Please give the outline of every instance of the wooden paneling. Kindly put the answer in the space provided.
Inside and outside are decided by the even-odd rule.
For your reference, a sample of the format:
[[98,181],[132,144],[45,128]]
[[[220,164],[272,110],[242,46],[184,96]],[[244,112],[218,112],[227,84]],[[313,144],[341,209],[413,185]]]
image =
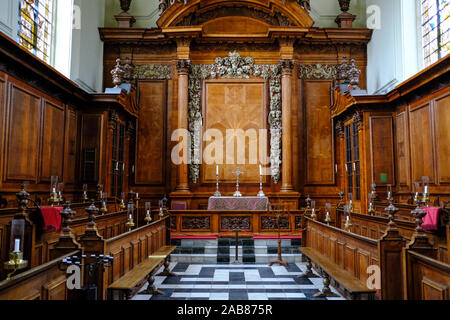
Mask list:
[[330,101],[331,87],[332,83],[329,81],[304,81],[304,90],[307,94],[305,98],[305,112],[306,124],[305,128],[306,138],[306,148],[305,152],[306,162],[306,179],[305,184],[310,185],[331,185],[335,183],[334,166],[334,156],[333,131],[330,111],[329,110],[331,102]]
[[43,120],[42,151],[40,159],[41,159],[41,170],[40,179],[43,181],[50,181],[51,176],[59,176],[61,181],[63,174],[64,145],[65,129],[65,114],[64,107],[53,103],[44,99],[43,108]]
[[437,157],[438,179],[440,184],[450,184],[450,92],[445,95],[440,97],[435,100],[435,108],[436,134],[436,149]]
[[410,177],[409,179],[410,171],[409,154],[408,125],[407,112],[402,112],[396,116],[396,148],[397,174],[398,184],[401,186],[405,186],[409,185]]
[[[218,130],[222,135],[222,144],[219,137],[213,137],[214,141],[204,143],[205,156],[219,157],[219,175],[223,183],[233,183],[237,180],[233,173],[238,165],[244,173],[239,180],[244,183],[259,183],[259,163],[264,165],[265,161],[261,158],[260,147],[261,139],[260,130],[265,130],[267,121],[267,86],[266,81],[257,79],[255,80],[224,80],[218,81],[212,80],[206,81],[204,88],[204,129]],[[213,159],[205,159],[202,168],[202,182],[212,183],[216,181],[216,165]],[[224,148],[221,159],[218,152],[220,147]],[[236,136],[232,135],[228,130],[235,130]],[[214,153],[209,151],[213,149],[213,144],[217,147]],[[266,156],[269,149],[264,150]],[[263,141],[265,147],[268,143]]]
[[427,176],[430,178],[430,182],[435,183],[436,181],[435,176],[433,139],[432,120],[432,115],[430,103],[425,104],[415,108],[411,108],[410,113],[410,130],[412,177],[413,181],[421,181],[421,176]]
[[[395,185],[394,173],[393,132],[392,116],[371,116],[370,121],[371,149],[372,161],[371,165],[372,169],[372,179],[377,185],[388,184]],[[387,175],[387,181],[383,182],[381,180],[381,174],[383,173]]]
[[67,137],[65,149],[64,168],[64,178],[65,184],[73,184],[76,182],[77,170],[77,165],[78,135],[78,116],[76,110],[70,107],[67,108],[66,127],[66,135]]
[[167,94],[167,85],[166,81],[146,81],[144,82],[139,82],[139,116],[137,130],[135,173],[135,183],[146,185],[159,185],[164,184],[165,170],[165,151],[166,147],[165,138],[166,116]]
[[8,122],[7,149],[5,159],[5,180],[27,180],[36,181],[38,173],[38,162],[40,133],[40,98],[37,94],[12,82],[9,87],[8,116]]
[[103,114],[82,114],[82,126],[81,137],[82,141],[81,146],[81,178],[86,182],[98,182],[101,169],[100,171],[100,162],[103,132]]

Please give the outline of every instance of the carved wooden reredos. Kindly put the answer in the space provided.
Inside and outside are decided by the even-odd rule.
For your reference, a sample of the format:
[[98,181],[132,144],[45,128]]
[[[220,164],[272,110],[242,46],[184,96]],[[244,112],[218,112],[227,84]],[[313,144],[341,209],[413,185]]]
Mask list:
[[[116,66],[118,57],[125,64],[130,64],[135,69],[129,82],[137,87],[139,109],[134,154],[130,155],[131,166],[134,170],[130,175],[130,188],[139,193],[148,195],[170,193],[172,197],[187,204],[187,208],[196,209],[205,205],[214,188],[216,166],[199,161],[208,144],[201,138],[206,129],[250,128],[267,132],[267,155],[271,159],[264,165],[266,174],[263,181],[266,194],[273,197],[284,197],[296,208],[301,194],[317,194],[321,197],[336,197],[341,188],[339,178],[335,175],[334,126],[330,111],[335,84],[341,79],[337,67],[346,56],[349,62],[354,59],[357,69],[361,70],[359,87],[364,90],[367,59],[366,48],[373,30],[348,28],[318,28],[309,14],[309,1],[259,0],[161,0],[157,28],[100,28],[101,39],[105,42],[104,69],[104,87],[112,87],[110,71]],[[187,165],[173,165],[170,157],[174,143],[171,139],[172,132],[178,128],[188,130],[191,136],[191,163]],[[259,174],[258,164],[245,164],[240,167],[246,173],[241,179],[244,196],[258,193]],[[222,194],[231,194],[235,187],[233,172],[236,168],[237,163],[220,166]],[[228,59],[238,64],[246,72],[242,73],[237,69],[222,73],[226,68],[221,64]]]

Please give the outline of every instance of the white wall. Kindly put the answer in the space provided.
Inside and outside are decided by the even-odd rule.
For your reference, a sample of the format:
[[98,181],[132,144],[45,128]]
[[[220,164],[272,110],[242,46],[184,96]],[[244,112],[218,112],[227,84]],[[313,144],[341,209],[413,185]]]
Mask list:
[[15,39],[17,38],[18,28],[18,20],[19,4],[19,0],[0,0],[0,31],[12,38]]
[[415,0],[367,0],[367,6],[374,5],[380,7],[381,29],[374,29],[372,40],[368,46],[367,88],[369,94],[380,94],[387,93],[399,84],[419,71],[419,64],[418,49],[420,45],[418,42],[418,30],[416,20],[416,5]]
[[80,87],[89,92],[102,92],[103,88],[103,43],[100,39],[98,28],[104,26],[105,8],[105,0],[74,0],[74,5],[80,6],[81,20],[80,29],[74,29],[72,32],[72,43],[71,74],[70,78],[77,83]]

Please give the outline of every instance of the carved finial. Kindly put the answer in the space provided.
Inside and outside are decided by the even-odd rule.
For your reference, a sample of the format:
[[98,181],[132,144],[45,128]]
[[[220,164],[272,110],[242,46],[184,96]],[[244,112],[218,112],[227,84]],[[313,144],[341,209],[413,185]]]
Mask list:
[[346,12],[349,10],[350,6],[350,0],[339,0],[339,3],[341,11]]
[[89,218],[88,228],[91,229],[96,229],[96,225],[95,220],[97,213],[98,215],[99,210],[95,205],[95,200],[92,199],[91,201],[91,205],[87,208],[85,209],[89,216],[88,220]]
[[121,9],[125,12],[126,12],[130,9],[131,1],[132,0],[120,0]]
[[353,90],[359,90],[359,86],[358,88],[359,83],[359,79],[361,72],[361,70],[357,69],[355,64],[355,60],[353,59],[352,58],[350,68],[348,72],[348,77],[350,82],[350,86],[351,86]]
[[113,83],[115,86],[115,88],[118,88],[121,83],[122,85],[122,80],[125,73],[120,63],[121,61],[119,57],[117,60],[116,58],[116,63],[115,67],[111,70],[112,80],[113,78]]
[[342,58],[342,63],[337,67],[338,73],[338,80],[340,80],[344,82],[344,83],[348,82],[349,77],[348,76],[348,72],[350,68],[347,62],[347,58],[348,57],[344,56]]
[[71,233],[71,229],[72,217],[75,213],[75,211],[70,208],[71,203],[70,201],[66,201],[66,202],[63,209],[60,213],[63,218],[63,234],[68,235],[72,234]]

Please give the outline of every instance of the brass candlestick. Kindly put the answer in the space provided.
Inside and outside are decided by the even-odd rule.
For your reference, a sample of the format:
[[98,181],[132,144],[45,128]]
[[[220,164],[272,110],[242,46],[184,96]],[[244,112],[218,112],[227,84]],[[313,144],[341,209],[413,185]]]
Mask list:
[[345,194],[342,189],[338,194],[340,198],[339,202],[337,206],[338,208],[342,207],[343,203],[344,205],[344,200]]
[[389,227],[393,227],[395,224],[394,222],[395,214],[400,210],[394,206],[392,197],[388,197],[389,202],[389,206],[385,208],[385,210],[388,214],[389,223],[388,224]]
[[148,224],[152,221],[151,210],[151,202],[146,202],[145,205],[146,213],[146,217],[145,215],[144,221]]
[[346,215],[346,220],[344,226],[344,228],[348,230],[349,232],[352,225],[350,221],[350,215],[351,213],[350,206],[344,206],[344,212]]
[[423,194],[422,203],[425,205],[423,206],[428,206],[428,204],[430,200],[428,189],[429,177],[425,176],[423,178],[422,176],[423,186]]
[[11,276],[19,270],[26,268],[28,266],[28,262],[27,260],[23,260],[23,252],[19,251],[14,251],[9,253],[9,261],[4,263],[4,269],[10,271],[12,271],[7,274],[7,280],[10,280]]
[[219,176],[220,175],[216,174],[216,190],[214,194],[214,197],[221,197],[221,194],[219,190]]
[[369,193],[368,195],[369,203],[368,211],[369,215],[374,216],[375,214],[375,210],[373,202],[373,193]]
[[311,213],[311,218],[314,220],[316,220],[317,216],[315,212],[315,201],[313,201],[315,200],[311,201],[311,208],[312,206]]
[[326,203],[325,205],[326,213],[325,217],[325,221],[329,226],[329,224],[331,221],[330,212],[329,212],[331,208],[331,204],[330,203]]
[[128,226],[129,232],[135,225],[133,219],[134,208],[134,204],[128,204],[128,209],[129,215],[128,220],[126,224],[127,228]]
[[102,193],[102,195],[104,198],[102,200],[102,204],[100,210],[101,214],[106,214],[108,211],[106,203],[107,203],[107,193]]

